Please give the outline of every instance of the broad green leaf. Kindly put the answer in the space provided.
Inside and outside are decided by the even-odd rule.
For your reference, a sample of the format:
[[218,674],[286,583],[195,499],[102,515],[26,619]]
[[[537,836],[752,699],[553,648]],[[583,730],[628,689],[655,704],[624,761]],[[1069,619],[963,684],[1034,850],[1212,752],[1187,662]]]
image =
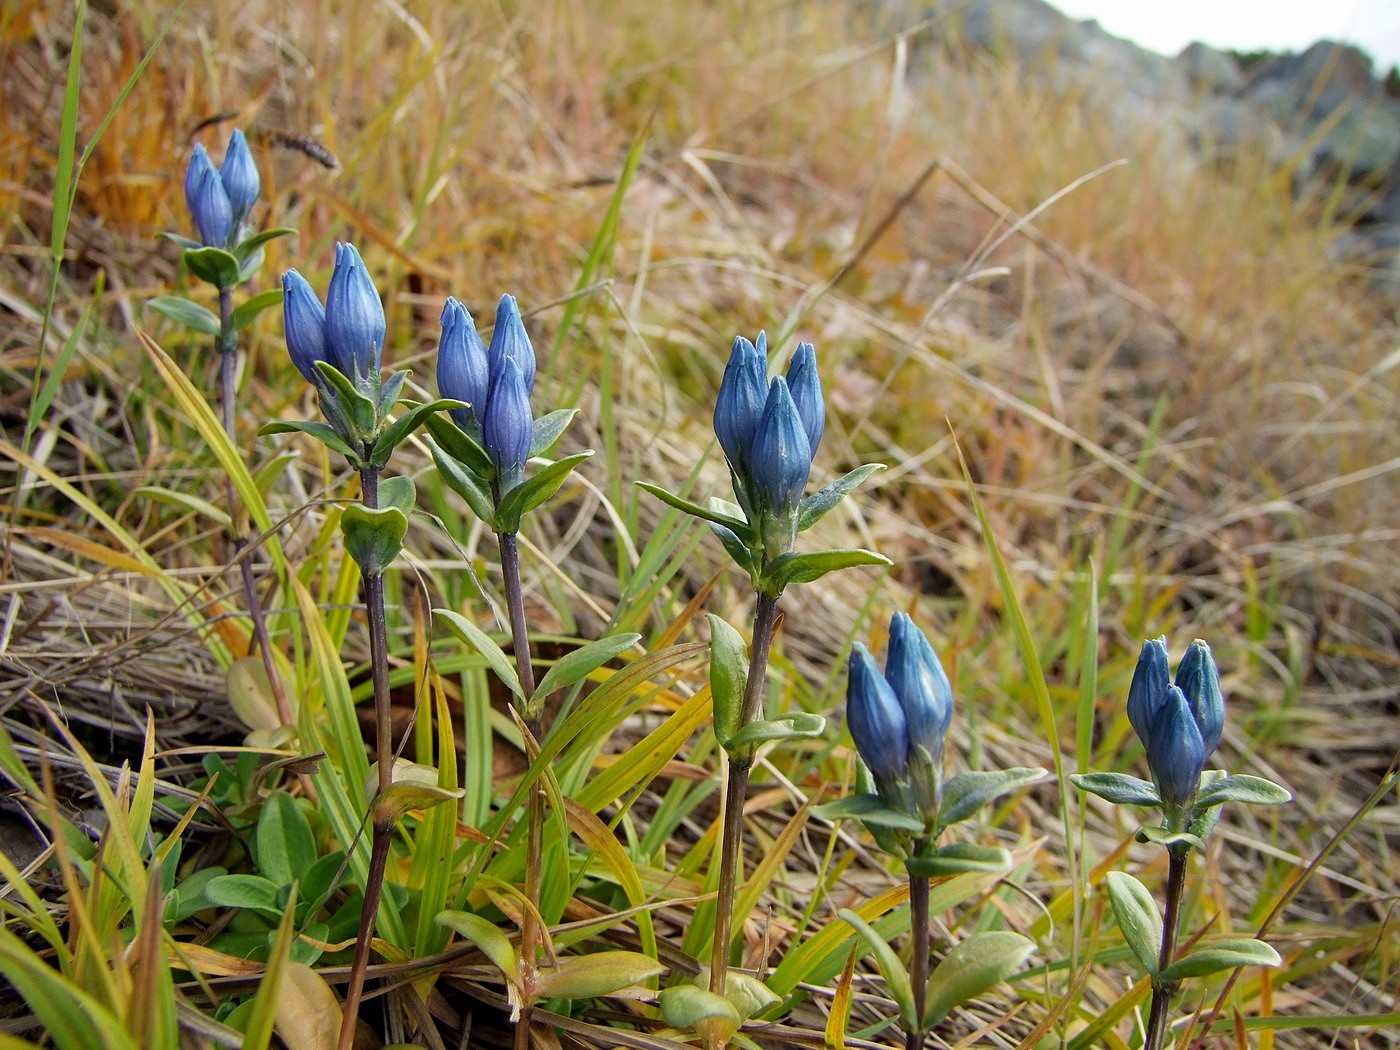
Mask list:
[[494,532],[502,531],[497,526],[495,505],[488,482],[467,468],[459,459],[449,455],[434,441],[429,441],[428,445],[439,474],[443,481],[463,498],[479,520]]
[[416,505],[416,487],[412,478],[406,475],[402,475],[383,479],[378,484],[378,505],[382,508],[392,507],[398,509],[407,517],[411,515]]
[[1282,959],[1275,949],[1263,941],[1251,938],[1237,938],[1218,941],[1202,945],[1190,953],[1178,959],[1161,972],[1161,980],[1172,981],[1205,976],[1246,966],[1276,967],[1282,965]]
[[911,1029],[918,1027],[912,983],[907,971],[890,945],[871,925],[850,909],[838,910],[839,917],[856,930],[872,951],[890,996],[900,1008],[901,1020]]
[[[734,1006],[740,1017],[746,1020],[755,1018],[771,1007],[776,1005],[782,1000],[758,978],[732,970],[726,970],[724,997]],[[710,987],[711,967],[703,966],[693,982],[696,987],[706,989]]]
[[249,325],[263,312],[281,304],[283,296],[281,288],[266,291],[250,298],[233,310],[230,316],[230,326],[233,331],[240,331]]
[[853,567],[891,564],[888,558],[874,551],[858,549],[837,549],[813,552],[790,552],[775,559],[766,566],[760,577],[760,588],[764,593],[777,594],[791,584],[812,582],[831,572]]
[[219,337],[221,329],[219,317],[206,307],[185,298],[174,296],[160,296],[148,300],[145,305],[166,317],[192,330],[211,337]]
[[516,951],[509,938],[491,922],[474,914],[462,911],[448,910],[438,916],[436,922],[451,929],[480,949],[504,974],[508,982],[518,988],[520,984],[519,960]]
[[221,289],[233,289],[239,282],[240,261],[232,254],[219,247],[202,247],[184,251],[184,260],[189,270],[201,279]]
[[1149,891],[1139,880],[1124,872],[1112,871],[1105,876],[1105,883],[1115,917],[1130,949],[1149,975],[1157,975],[1164,930],[1161,916],[1156,903]]
[[940,828],[968,819],[989,802],[1002,795],[1043,779],[1049,774],[1043,769],[1027,767],[1017,767],[996,771],[971,771],[954,776],[945,782],[937,822]]
[[1001,873],[1009,869],[1012,862],[1011,854],[1004,848],[973,843],[949,843],[930,855],[911,857],[905,862],[910,874],[930,878],[945,878],[955,875],[973,872]]
[[175,244],[184,250],[196,250],[203,247],[202,242],[170,231],[164,231],[155,235],[159,239],[165,239]]
[[1241,774],[1237,774],[1217,780],[1203,787],[1196,799],[1197,811],[1231,801],[1249,804],[1272,805],[1287,803],[1292,800],[1292,794],[1279,785],[1267,779]]
[[411,407],[407,412],[383,429],[376,441],[370,455],[370,465],[382,468],[394,450],[401,444],[433,414],[464,406],[463,402],[447,399],[439,399]]
[[337,850],[320,858],[306,870],[299,882],[300,895],[311,910],[311,915],[322,906],[341,881],[346,871],[344,851]]
[[604,637],[570,652],[555,662],[544,675],[536,689],[533,698],[545,698],[555,691],[566,688],[580,681],[599,667],[636,645],[642,637],[634,632]]
[[440,449],[453,459],[487,483],[495,476],[495,468],[488,454],[478,442],[455,424],[448,414],[433,414],[428,417],[425,426]]
[[1082,790],[1097,795],[1114,804],[1161,807],[1161,799],[1156,787],[1150,782],[1131,775],[1116,773],[1071,774],[1069,780]]
[[778,716],[771,720],[755,720],[742,728],[730,738],[726,749],[732,753],[742,748],[753,747],[766,742],[819,737],[825,732],[825,718],[810,712],[794,712]]
[[396,824],[408,812],[414,810],[427,810],[444,803],[461,799],[466,792],[462,789],[446,789],[433,784],[429,785],[408,781],[392,783],[372,804],[376,819],[383,817]]
[[240,262],[238,269],[238,275],[237,279],[239,284],[249,281],[261,268],[265,260],[265,252],[260,248],[254,251],[246,258]]
[[252,910],[274,922],[281,919],[283,912],[279,899],[280,884],[259,875],[241,873],[221,876],[210,880],[205,887],[204,896],[210,905],[225,907],[234,907]]
[[532,436],[528,454],[530,458],[545,456],[560,439],[578,411],[577,409],[558,409],[534,420],[532,426]]
[[454,611],[445,609],[434,609],[434,614],[442,619],[453,633],[483,657],[490,668],[514,695],[521,700],[525,699],[515,668],[500,646],[470,620]]
[[[392,371],[386,381],[381,378],[379,387],[377,407],[379,420],[387,420],[396,404],[401,400],[402,391],[407,379],[411,374],[411,370],[404,369]],[[416,407],[412,403],[409,407]]]
[[747,544],[752,543],[755,535],[753,530],[746,521],[732,515],[713,510],[687,500],[651,483],[638,481],[636,485],[669,505],[690,515],[725,527]]
[[358,504],[345,507],[341,519],[341,527],[347,551],[365,575],[371,577],[381,575],[399,554],[409,521],[403,511],[393,506],[373,510]]
[[707,1045],[723,1045],[740,1028],[741,1020],[737,1009],[728,999],[693,985],[682,985],[663,990],[659,997],[659,1004],[667,1024],[681,1031],[695,1031],[705,1039]]
[[255,840],[255,855],[258,872],[274,884],[284,886],[302,877],[316,861],[318,856],[311,826],[293,798],[286,791],[272,792],[264,802],[259,818]]
[[918,833],[926,831],[923,821],[885,802],[877,793],[858,793],[813,808],[813,815],[825,820],[856,819],[866,824]]
[[797,528],[799,532],[809,529],[834,508],[852,491],[873,474],[886,468],[884,464],[867,464],[853,470],[802,500],[799,506]]
[[518,532],[520,522],[525,514],[538,507],[555,494],[576,467],[594,454],[593,450],[586,450],[548,464],[504,495],[499,502],[496,513],[497,521],[501,532]]
[[623,989],[640,984],[666,971],[667,966],[642,953],[629,951],[606,951],[582,956],[561,957],[555,967],[543,967],[537,972],[535,987],[537,996],[543,998],[585,999],[609,995]]
[[735,734],[739,731],[743,713],[743,699],[749,673],[749,662],[746,644],[741,634],[723,618],[711,613],[707,615],[711,630],[711,654],[709,672],[716,738],[728,749]]
[[244,262],[271,240],[286,236],[296,234],[296,230],[292,228],[278,227],[259,232],[250,236],[235,246],[233,250],[233,255],[241,265]]
[[325,423],[309,421],[274,421],[265,424],[259,428],[258,435],[265,436],[286,433],[302,433],[315,438],[333,451],[345,456],[353,462],[357,459],[356,453],[334,429]]
[[924,1028],[939,1024],[956,1007],[983,994],[1016,972],[1035,950],[1034,942],[1020,934],[1008,931],[988,931],[974,934],[954,947],[932,972],[926,986]]
[[[1148,825],[1139,830],[1136,837],[1141,842],[1151,842],[1169,848],[1195,848],[1204,851],[1205,846],[1203,836],[1188,831],[1176,832],[1169,831],[1160,826]],[[1218,808],[1210,812],[1218,813]]]
[[231,518],[228,512],[199,497],[157,486],[141,486],[134,490],[134,494],[145,496],[157,502],[178,506],[211,520],[226,527],[231,526]]

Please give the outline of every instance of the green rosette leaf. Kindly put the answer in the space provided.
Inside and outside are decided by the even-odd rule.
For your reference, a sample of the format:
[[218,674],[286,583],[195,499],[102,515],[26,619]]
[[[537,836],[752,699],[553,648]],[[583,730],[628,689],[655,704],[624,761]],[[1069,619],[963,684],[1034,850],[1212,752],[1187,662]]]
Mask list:
[[166,317],[198,333],[217,338],[221,331],[220,321],[217,315],[202,305],[185,298],[174,296],[160,296],[148,300],[145,305]]
[[390,506],[371,509],[358,504],[345,507],[341,517],[341,530],[344,537],[347,551],[367,577],[380,576],[398,555],[408,526],[408,517],[398,506]]
[[944,783],[937,824],[940,829],[967,819],[988,803],[1002,795],[1043,779],[1049,774],[1043,769],[1027,767],[1017,767],[1006,770],[990,771],[971,771],[954,776]]
[[593,450],[587,450],[549,463],[503,496],[496,508],[496,519],[500,532],[509,533],[518,532],[521,520],[525,514],[540,506],[555,494],[576,467],[594,454]]
[[1130,775],[1118,773],[1071,774],[1069,779],[1082,790],[1098,796],[1114,804],[1159,807],[1163,804],[1156,786],[1150,782]]
[[801,532],[809,529],[834,508],[851,492],[876,472],[885,469],[885,464],[867,464],[855,469],[802,500],[799,506],[797,530]]

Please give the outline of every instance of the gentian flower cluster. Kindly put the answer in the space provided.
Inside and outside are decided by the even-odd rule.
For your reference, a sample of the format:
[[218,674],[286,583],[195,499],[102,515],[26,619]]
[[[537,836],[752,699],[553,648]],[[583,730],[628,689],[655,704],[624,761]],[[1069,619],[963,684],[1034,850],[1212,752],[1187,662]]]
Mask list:
[[893,618],[885,670],[882,675],[868,649],[859,642],[850,656],[847,692],[847,723],[858,752],[875,781],[877,792],[886,804],[923,822],[930,831],[936,826],[942,791],[942,756],[953,708],[952,687],[931,644],[906,614],[899,613]]
[[514,296],[506,294],[499,301],[489,348],[480,338],[470,314],[455,298],[449,298],[441,316],[442,331],[437,364],[437,378],[441,397],[464,402],[464,407],[450,411],[451,419],[486,451],[495,469],[498,498],[523,482],[525,464],[530,455],[533,427],[530,397],[535,383],[536,357]]
[[750,524],[755,526],[767,557],[771,559],[793,549],[798,526],[798,512],[824,428],[825,411],[813,344],[800,342],[785,375],[767,379],[767,335],[760,333],[756,344],[741,336],[735,339],[716,402],[713,428],[730,467],[736,497]]
[[349,243],[337,243],[335,264],[324,308],[311,285],[293,268],[282,276],[285,335],[290,357],[303,376],[321,391],[326,389],[326,376],[316,367],[320,361],[330,365],[362,390],[379,378],[387,322],[380,297],[357,250]]
[[242,130],[235,130],[227,147],[223,164],[216,168],[203,145],[196,145],[188,165],[184,183],[184,191],[187,204],[204,245],[224,249],[229,248],[241,238],[241,233],[261,189],[259,174]]
[[1170,681],[1166,640],[1161,638],[1145,642],[1130,685],[1127,708],[1130,723],[1145,747],[1151,774],[1169,816],[1174,811],[1188,814],[1199,789],[1205,765],[1220,743],[1225,715],[1218,670],[1206,642],[1194,640],[1179,664],[1175,682]]

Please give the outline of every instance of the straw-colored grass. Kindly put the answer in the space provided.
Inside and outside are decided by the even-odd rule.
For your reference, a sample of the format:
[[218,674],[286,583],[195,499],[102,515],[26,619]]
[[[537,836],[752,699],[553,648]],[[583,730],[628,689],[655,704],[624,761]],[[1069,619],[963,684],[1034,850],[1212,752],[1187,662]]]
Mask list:
[[[871,546],[894,560],[889,576],[850,571],[788,594],[778,656],[783,701],[829,713],[837,739],[844,652],[853,639],[880,641],[891,611],[910,608],[938,642],[960,697],[952,747],[957,768],[1050,764],[1010,622],[956,462],[962,447],[1038,644],[1071,765],[1145,772],[1121,705],[1143,637],[1208,638],[1225,673],[1230,716],[1220,761],[1288,784],[1298,802],[1279,811],[1230,809],[1195,880],[1191,928],[1250,932],[1393,767],[1400,663],[1400,357],[1394,304],[1333,249],[1340,229],[1324,220],[1325,188],[1295,199],[1288,174],[1244,158],[1226,170],[1191,153],[1179,131],[1105,112],[1086,91],[1049,89],[1042,76],[936,46],[936,23],[905,36],[858,4],[541,0],[403,5],[372,0],[100,5],[87,12],[77,144],[83,148],[167,17],[170,31],[90,155],[79,184],[46,344],[39,346],[72,4],[15,1],[0,13],[0,401],[5,539],[0,595],[0,702],[20,755],[37,770],[44,707],[59,713],[103,761],[135,759],[149,704],[162,748],[237,740],[210,642],[193,623],[243,608],[219,527],[134,490],[157,484],[219,502],[224,485],[134,333],[144,327],[210,391],[214,355],[140,305],[177,281],[176,250],[154,234],[188,227],[179,185],[194,140],[219,154],[231,126],[247,129],[265,177],[259,215],[300,232],[270,246],[259,289],[290,265],[324,288],[335,239],[356,241],[387,298],[390,360],[429,390],[442,298],[455,294],[484,322],[501,291],[517,295],[542,359],[536,405],[578,404],[575,444],[605,450],[582,471],[590,484],[526,533],[527,589],[539,631],[594,637],[623,609],[653,639],[716,572],[705,608],[744,624],[749,594],[708,537],[642,601],[632,553],[673,522],[630,485],[639,478],[679,489],[709,450],[709,409],[734,334],[816,342],[831,411],[817,470],[824,480],[865,461],[891,467],[817,530],[812,543]],[[1268,983],[1251,973],[1230,1000],[1242,1015],[1315,1018],[1310,1028],[1252,1031],[1253,1046],[1396,1045],[1395,1028],[1337,1028],[1350,1015],[1394,1015],[1396,807],[1387,797],[1308,879],[1271,934],[1288,965]],[[1038,938],[1044,971],[939,1031],[948,1044],[1016,1046],[1044,1019],[1057,1044],[1120,999],[1135,975],[1111,924],[1073,950],[1068,916],[1042,908],[1077,883],[1060,814],[1081,804],[1041,788],[991,818],[982,833],[1024,855],[1010,889],[944,917],[951,928],[990,917]],[[766,967],[854,899],[896,884],[865,842],[839,874],[824,863],[825,829],[790,854],[768,897],[774,929],[751,925],[749,962]],[[436,604],[482,611],[469,570],[492,591],[493,547],[429,478],[421,447],[402,460],[445,525],[416,520],[392,599],[407,603],[417,571]],[[251,330],[240,398],[241,446],[255,464],[275,455],[258,422],[315,411],[287,360],[274,311]],[[350,491],[340,464],[305,453],[271,485],[269,501],[294,568],[324,557],[324,500]],[[846,766],[844,749],[759,770],[781,807],[754,820],[755,860],[803,798]],[[1091,749],[1075,753],[1089,567],[1098,579],[1098,682]],[[631,145],[645,143],[614,240],[588,288],[575,289]],[[1085,806],[1082,848],[1091,867],[1126,843],[1141,815]],[[31,392],[88,310],[65,380],[21,456]],[[166,575],[199,591],[182,609],[91,510],[109,513]],[[651,863],[682,858],[713,817],[713,799],[693,810]],[[851,1033],[892,1013],[874,976],[860,977]],[[788,1021],[820,1044],[830,993],[818,990]],[[1129,846],[1126,863],[1152,885],[1166,870],[1151,848]],[[693,491],[724,492],[723,461],[710,454]],[[88,806],[80,779],[57,769],[65,807]],[[680,906],[657,918],[679,947],[685,921]],[[394,645],[412,661],[411,614],[402,612]],[[1123,1019],[1102,1045],[1133,1045],[1137,1029]],[[693,665],[673,685],[682,697],[704,683]],[[199,771],[171,763],[161,777],[178,785]],[[61,884],[32,874],[61,914]],[[352,625],[347,655],[363,660],[363,634]],[[329,605],[333,578],[305,581]],[[637,803],[638,835],[660,796]],[[295,143],[336,156],[331,170]],[[703,747],[680,757],[713,770]],[[0,845],[18,857],[22,827]]]

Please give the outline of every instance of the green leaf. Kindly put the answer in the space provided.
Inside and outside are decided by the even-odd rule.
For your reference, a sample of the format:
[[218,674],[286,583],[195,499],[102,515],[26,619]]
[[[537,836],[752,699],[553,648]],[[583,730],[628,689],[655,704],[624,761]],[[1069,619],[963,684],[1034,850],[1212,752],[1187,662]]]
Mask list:
[[377,407],[379,420],[387,419],[391,414],[392,409],[400,401],[403,388],[407,379],[412,371],[405,369],[392,371],[387,380],[381,380],[379,384]]
[[358,503],[344,508],[340,523],[347,551],[365,575],[371,577],[381,575],[399,554],[408,526],[408,517],[396,506],[369,509]]
[[1204,976],[1247,966],[1276,967],[1282,965],[1282,959],[1275,949],[1261,940],[1250,938],[1220,940],[1204,945],[1178,959],[1160,973],[1163,981],[1173,981]]
[[357,438],[367,440],[374,432],[377,412],[375,403],[355,387],[352,381],[327,361],[317,360],[314,364],[335,394]]
[[[1136,837],[1141,842],[1149,842],[1164,846],[1169,849],[1181,847],[1195,848],[1204,851],[1204,836],[1188,831],[1173,832],[1157,825],[1148,825],[1139,830]],[[1210,812],[1218,813],[1218,808]]]
[[867,464],[855,469],[811,495],[803,499],[799,505],[797,530],[801,532],[810,528],[842,501],[847,495],[873,474],[886,468],[884,464]]
[[1200,811],[1230,801],[1252,804],[1282,804],[1292,800],[1292,794],[1279,785],[1267,779],[1242,774],[1238,774],[1216,780],[1204,786],[1196,798],[1196,811]]
[[765,742],[818,737],[825,732],[825,719],[821,716],[807,712],[794,712],[769,720],[756,720],[743,727],[731,737],[725,749],[732,754],[742,749],[756,746]]
[[233,331],[240,331],[248,326],[264,311],[281,304],[283,297],[282,289],[278,288],[266,291],[250,298],[233,310],[230,316],[230,325]]
[[849,909],[839,909],[838,916],[857,931],[872,951],[891,998],[898,1004],[903,1023],[910,1028],[918,1027],[912,984],[907,971],[892,948],[877,931],[855,912]]
[[660,499],[667,504],[690,515],[721,526],[730,530],[747,546],[755,542],[755,532],[746,521],[732,515],[707,508],[687,500],[651,483],[641,481],[634,483],[645,491]]
[[141,486],[134,490],[134,494],[145,496],[157,502],[179,506],[227,527],[231,524],[230,514],[206,500],[195,496],[156,486]]
[[262,266],[265,260],[265,254],[262,249],[257,249],[239,264],[237,281],[241,284],[250,280]]
[[755,574],[754,555],[737,534],[724,526],[708,521],[707,526],[714,533],[737,566],[751,577]]
[[221,326],[218,316],[204,306],[185,298],[174,296],[159,296],[146,301],[146,306],[188,328],[211,337],[219,337]]
[[316,909],[322,906],[339,884],[345,872],[345,852],[338,850],[320,858],[306,870],[299,883],[300,893],[309,908]]
[[[753,1019],[769,1008],[781,1002],[781,998],[758,978],[731,970],[726,970],[724,996],[745,1020]],[[697,987],[708,989],[710,981],[710,967],[704,966],[694,980]]]
[[907,858],[906,866],[910,874],[930,878],[944,878],[970,872],[1004,872],[1010,868],[1012,861],[1010,853],[1003,848],[972,843],[951,843],[928,855]]
[[233,289],[239,282],[239,260],[229,252],[217,247],[201,247],[194,249],[187,249],[184,253],[184,259],[188,269],[198,277],[220,289]]
[[395,825],[404,815],[413,810],[427,810],[444,803],[458,800],[465,796],[465,789],[450,789],[409,781],[394,782],[374,800],[372,810],[376,819],[386,819]]
[[248,259],[255,252],[274,239],[295,234],[296,230],[292,228],[279,227],[262,231],[249,237],[235,246],[232,253],[240,265]]
[[831,572],[853,567],[873,565],[891,565],[890,560],[881,554],[863,549],[833,549],[814,552],[791,552],[781,555],[767,565],[760,576],[760,589],[763,593],[778,594],[790,584],[812,582]]
[[316,439],[333,451],[342,454],[354,464],[359,459],[348,443],[331,427],[325,423],[309,421],[272,421],[261,426],[258,431],[259,436],[266,436],[284,433],[303,433]]
[[463,407],[464,403],[450,399],[437,399],[411,408],[382,431],[371,451],[370,460],[372,466],[381,467],[386,463],[393,450],[405,441],[415,430],[424,425],[426,418],[435,412],[446,411],[459,407]]
[[513,694],[523,702],[525,698],[515,669],[510,660],[499,646],[469,619],[451,610],[434,608],[434,614],[444,620],[452,632],[481,655],[491,669]]
[[541,998],[583,999],[606,996],[641,983],[664,972],[668,967],[637,951],[601,951],[590,955],[559,958],[557,966],[540,968],[537,973],[535,987],[536,995]]
[[538,685],[532,699],[543,699],[555,691],[566,688],[580,681],[596,669],[632,647],[642,638],[635,632],[603,637],[561,657],[545,674]]
[[170,231],[165,231],[156,235],[158,239],[165,239],[175,244],[185,250],[197,250],[203,247],[202,242]]
[[664,989],[660,994],[659,1001],[666,1024],[681,1031],[695,1031],[705,1038],[707,1045],[721,1045],[729,1040],[742,1024],[737,1008],[727,999],[691,984]]
[[1042,768],[1017,767],[998,771],[971,771],[954,776],[944,783],[937,823],[940,829],[969,818],[985,805],[999,796],[1040,780],[1048,775]]
[[309,823],[291,795],[281,790],[272,792],[264,802],[259,818],[255,840],[255,855],[258,872],[276,885],[285,886],[300,878],[316,861],[318,856],[312,831]]
[[487,452],[476,440],[455,424],[448,414],[434,414],[426,421],[426,429],[443,452],[486,482],[489,491],[489,481],[495,477],[495,468]]
[[1009,931],[988,931],[974,934],[956,945],[932,972],[926,986],[924,1028],[939,1024],[957,1006],[983,994],[1016,972],[1035,950],[1035,943],[1020,934]]
[[924,833],[925,829],[923,821],[886,803],[878,794],[860,793],[812,808],[813,815],[825,820],[856,819],[867,824],[919,833]]
[[440,477],[451,488],[464,499],[473,513],[493,532],[503,532],[498,526],[495,507],[488,482],[469,469],[458,459],[449,455],[435,441],[429,440],[428,445]]
[[1149,891],[1139,880],[1124,872],[1111,871],[1104,877],[1112,908],[1126,942],[1148,975],[1157,976],[1164,930],[1163,921],[1155,901]]
[[578,409],[558,409],[534,420],[532,426],[532,435],[528,454],[529,458],[541,457],[547,454],[560,439],[577,413]]
[[378,503],[381,508],[392,507],[398,509],[406,516],[411,516],[416,504],[416,486],[410,476],[402,475],[380,480],[378,487]]
[[233,874],[220,876],[210,880],[204,889],[204,897],[210,906],[231,907],[249,909],[273,922],[280,920],[284,912],[279,899],[281,885],[259,875],[247,874]]
[[1150,782],[1130,775],[1118,773],[1071,774],[1069,780],[1082,790],[1096,795],[1114,804],[1160,807],[1162,803],[1157,788]]
[[709,672],[715,733],[722,746],[729,750],[733,738],[739,730],[743,712],[743,701],[749,670],[747,646],[741,634],[723,618],[711,613],[707,615],[711,630],[711,654]]
[[497,520],[502,532],[518,532],[520,522],[524,515],[541,505],[557,492],[569,475],[580,463],[594,455],[593,450],[586,450],[550,463],[504,495],[497,506]]
[[453,930],[478,948],[502,971],[509,983],[518,988],[520,983],[519,959],[509,938],[491,922],[472,913],[449,910],[437,916],[436,922]]

